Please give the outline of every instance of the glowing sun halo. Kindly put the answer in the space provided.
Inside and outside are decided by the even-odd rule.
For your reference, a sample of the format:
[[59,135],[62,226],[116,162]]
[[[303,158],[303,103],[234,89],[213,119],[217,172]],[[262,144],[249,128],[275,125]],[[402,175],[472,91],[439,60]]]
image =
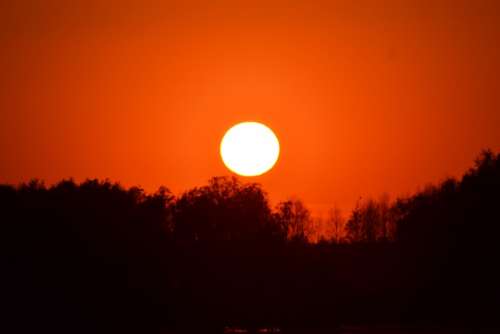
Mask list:
[[275,164],[279,156],[280,147],[278,139],[271,129],[261,123],[253,122],[243,122],[231,127],[225,134],[220,145],[220,153],[223,161],[227,168],[239,175],[246,176],[255,176],[260,175],[270,170]]

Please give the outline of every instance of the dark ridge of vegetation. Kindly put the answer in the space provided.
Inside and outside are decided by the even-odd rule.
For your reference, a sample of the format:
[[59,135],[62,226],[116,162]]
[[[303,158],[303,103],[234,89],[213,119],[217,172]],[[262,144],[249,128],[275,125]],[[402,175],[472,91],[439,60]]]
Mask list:
[[459,180],[450,179],[392,203],[386,199],[359,201],[344,226],[338,212],[333,212],[329,222],[333,231],[331,239],[314,244],[307,242],[312,227],[310,213],[299,200],[284,201],[271,210],[266,194],[258,184],[243,184],[234,178],[214,178],[205,186],[193,189],[176,198],[165,187],[150,195],[136,187],[127,189],[108,181],[88,180],[80,184],[68,179],[49,187],[36,180],[16,187],[0,185],[1,302],[3,311],[0,325],[5,333],[40,331],[79,333],[158,332],[159,328],[175,331],[221,331],[225,326],[299,328],[334,328],[340,324],[371,324],[378,323],[411,324],[496,325],[500,308],[500,277],[497,267],[500,251],[500,154],[484,151],[471,169]]

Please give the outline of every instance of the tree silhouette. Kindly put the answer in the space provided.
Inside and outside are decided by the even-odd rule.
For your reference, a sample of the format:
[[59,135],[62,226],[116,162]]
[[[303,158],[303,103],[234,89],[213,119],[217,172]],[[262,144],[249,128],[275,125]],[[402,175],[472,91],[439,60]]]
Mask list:
[[175,203],[173,214],[173,218],[175,222],[174,235],[176,239],[187,241],[215,241],[273,239],[281,237],[279,228],[274,224],[268,204],[267,195],[262,190],[259,185],[254,183],[246,184],[241,184],[237,178],[215,177],[210,180],[207,186],[195,188],[183,194]]
[[70,179],[48,187],[37,179],[18,186],[0,185],[1,306],[4,311],[0,331],[10,333],[9,325],[16,326],[21,333],[40,331],[65,333],[130,332],[222,331],[223,326],[253,328],[278,326],[285,331],[350,323],[365,324],[382,323],[474,325],[496,324],[500,302],[499,274],[496,265],[500,252],[498,240],[500,232],[500,155],[485,150],[460,180],[449,179],[391,203],[387,196],[358,202],[345,225],[345,234],[350,243],[341,242],[343,221],[339,210],[333,210],[328,220],[334,239],[330,242],[313,243],[314,224],[310,212],[299,199],[281,202],[271,211],[266,194],[258,184],[240,182],[237,178],[218,177],[175,198],[164,186],[150,195],[139,187],[125,188],[108,180],[87,180],[79,184]]
[[347,238],[352,242],[372,242],[393,240],[396,232],[396,226],[397,212],[390,203],[387,195],[382,195],[379,200],[369,199],[363,201],[359,200],[352,212],[346,224],[346,230]]
[[296,199],[291,199],[286,201],[281,202],[277,205],[274,217],[276,222],[286,234],[287,238],[293,241],[306,242],[314,231],[310,212],[300,200]]
[[335,206],[335,207],[329,210],[327,221],[328,233],[331,237],[331,241],[335,243],[340,243],[344,237],[345,233],[345,221],[343,217],[339,208]]
[[[428,313],[437,318],[442,316],[443,310],[456,316],[460,315],[464,319],[476,319],[476,321],[485,321],[493,316],[492,310],[500,307],[500,290],[497,283],[500,277],[494,265],[500,255],[500,250],[497,245],[500,232],[498,204],[500,200],[500,154],[495,156],[491,150],[482,151],[474,166],[458,181],[454,179],[447,179],[436,186],[430,186],[410,197],[397,200],[394,206],[398,217],[396,234],[408,265],[405,270],[408,274],[407,280],[413,287],[427,292],[414,305],[420,306],[427,297],[432,296],[433,305],[426,305]],[[481,305],[480,310],[475,307]]]

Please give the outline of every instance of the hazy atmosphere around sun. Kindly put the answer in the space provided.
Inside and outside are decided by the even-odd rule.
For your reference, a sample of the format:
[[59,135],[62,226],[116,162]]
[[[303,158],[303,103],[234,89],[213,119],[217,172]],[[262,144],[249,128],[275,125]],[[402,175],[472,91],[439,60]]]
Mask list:
[[177,193],[206,182],[212,176],[230,174],[220,159],[219,144],[226,130],[238,122],[250,120],[264,123],[274,130],[281,143],[280,160],[270,172],[247,180],[261,183],[273,202],[292,196],[298,196],[318,215],[334,204],[347,212],[360,196],[399,195],[415,191],[420,185],[463,173],[483,147],[500,148],[500,105],[498,94],[500,71],[500,46],[499,4],[494,1],[415,1],[413,6],[401,6],[399,1],[386,1],[382,8],[378,0],[351,4],[303,1],[239,4],[232,2],[156,2],[147,7],[141,2],[73,2],[18,1],[0,4],[0,182],[17,183],[36,177],[51,183],[70,176],[79,181],[88,177],[109,178],[127,186],[139,185],[152,192],[163,184]]

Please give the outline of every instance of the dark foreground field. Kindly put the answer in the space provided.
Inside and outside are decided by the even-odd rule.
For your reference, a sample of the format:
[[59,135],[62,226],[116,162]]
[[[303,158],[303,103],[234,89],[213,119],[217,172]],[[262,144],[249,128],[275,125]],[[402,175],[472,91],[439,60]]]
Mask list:
[[[450,328],[435,326],[420,327],[383,325],[379,326],[349,326],[340,326],[335,329],[307,329],[295,330],[267,329],[266,328],[255,331],[249,331],[245,329],[227,330],[224,331],[225,334],[264,334],[269,333],[292,334],[467,334],[471,333],[484,334],[496,334],[500,333],[500,328],[481,328],[480,326],[476,327],[458,328],[454,327]],[[167,331],[163,334],[174,334]]]
[[[370,201],[355,207],[346,224],[347,240],[326,240],[315,244],[308,242],[306,235],[308,219],[307,210],[296,202],[285,202],[271,209],[264,191],[256,184],[241,184],[236,179],[215,178],[206,186],[193,189],[176,198],[163,188],[150,196],[138,188],[126,189],[106,181],[88,180],[80,185],[68,179],[50,187],[34,181],[17,187],[0,185],[0,310],[0,333],[158,333],[165,328],[172,333],[222,333],[225,326],[244,328],[281,327],[282,333],[313,334],[314,330],[297,330],[304,328],[334,328],[327,333],[334,333],[340,324],[353,324],[366,327],[344,327],[336,333],[478,333],[480,328],[498,326],[500,303],[500,275],[497,267],[500,256],[500,156],[487,151],[460,180],[450,179],[392,203]],[[401,328],[373,327],[380,324],[402,324]]]
[[[430,327],[426,328],[410,327],[403,328],[395,326],[367,327],[352,327],[346,326],[341,328],[337,331],[324,331],[323,334],[464,334],[468,333],[487,334],[498,334],[500,329],[461,328],[448,328]],[[313,334],[311,333],[303,333],[306,334]]]

